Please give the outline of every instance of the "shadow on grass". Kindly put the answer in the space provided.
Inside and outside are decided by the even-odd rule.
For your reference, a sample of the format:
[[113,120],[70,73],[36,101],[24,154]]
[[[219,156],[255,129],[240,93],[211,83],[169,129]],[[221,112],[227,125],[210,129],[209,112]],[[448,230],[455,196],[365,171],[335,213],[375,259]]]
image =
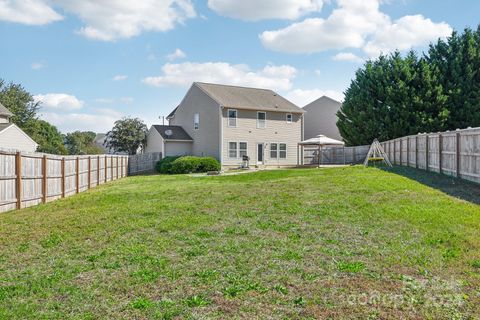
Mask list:
[[408,167],[399,166],[395,166],[392,168],[383,167],[380,169],[403,176],[416,181],[433,188],[440,190],[445,193],[460,199],[480,205],[480,184],[479,184],[441,174]]

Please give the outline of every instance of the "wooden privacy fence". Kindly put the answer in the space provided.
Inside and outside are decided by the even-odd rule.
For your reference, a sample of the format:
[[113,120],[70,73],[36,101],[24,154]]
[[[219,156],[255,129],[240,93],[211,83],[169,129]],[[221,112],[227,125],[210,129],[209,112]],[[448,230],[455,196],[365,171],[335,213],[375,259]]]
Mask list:
[[155,172],[155,167],[157,163],[162,157],[162,152],[152,152],[154,153],[149,153],[134,155],[129,156],[129,162],[128,171],[129,175],[133,175],[140,174]]
[[307,147],[307,145],[304,149],[304,158],[303,165],[315,165],[322,164],[326,165],[345,164],[354,164],[363,162],[368,152],[370,146],[340,147],[327,147],[322,148],[320,153],[318,147]]
[[106,182],[118,179],[127,175],[128,161],[128,156],[105,155],[59,156],[46,154],[13,152],[0,150],[0,212],[27,207],[52,201],[59,198],[63,198],[89,189]]
[[390,160],[394,164],[408,166],[449,175],[480,183],[480,128],[471,128],[467,129],[437,133],[429,133],[421,134],[399,138],[381,143]]

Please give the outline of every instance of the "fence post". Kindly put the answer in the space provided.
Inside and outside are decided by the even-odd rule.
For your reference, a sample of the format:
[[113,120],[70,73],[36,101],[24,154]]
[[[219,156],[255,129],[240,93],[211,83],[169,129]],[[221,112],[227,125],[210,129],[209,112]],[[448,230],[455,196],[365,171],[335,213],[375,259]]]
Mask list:
[[460,144],[461,140],[461,136],[460,132],[457,131],[456,136],[456,176],[459,177],[461,176],[461,171],[460,173],[461,167],[461,146]]
[[46,203],[47,197],[47,157],[45,154],[42,158],[42,202],[45,203]]
[[61,185],[61,197],[64,198],[65,196],[65,157],[62,157],[61,164]]
[[401,138],[399,139],[400,143],[400,150],[399,159],[400,157],[399,163],[402,167],[403,163],[403,139]]
[[116,159],[116,177],[118,180],[119,174],[119,165],[118,156],[114,159]]
[[16,205],[17,209],[21,209],[22,195],[22,167],[21,169],[22,163],[21,152],[17,152],[15,157],[16,161],[16,179],[17,177],[16,184]]
[[407,167],[410,167],[410,138],[408,135],[407,140]]
[[107,156],[105,156],[104,169],[104,178],[106,184],[107,181]]
[[393,147],[394,151],[393,158],[393,163],[396,164],[396,140],[393,140],[393,145],[394,149]]
[[438,136],[438,143],[439,163],[439,173],[441,173],[443,172],[442,167],[442,160],[443,146],[443,142],[442,144],[443,137],[441,133],[439,133]]
[[87,182],[88,180],[88,184],[87,188],[90,189],[91,187],[91,158],[89,155],[88,160],[88,177]]
[[97,156],[97,185],[96,183],[97,187],[100,183],[100,156]]
[[429,171],[429,136],[430,135],[426,134],[426,139],[425,146],[426,146],[425,150],[426,166],[426,171]]
[[79,175],[80,177],[79,170],[80,166],[79,165],[79,158],[78,155],[75,159],[76,163],[75,168],[76,166],[76,193],[79,193]]
[[114,177],[113,172],[113,168],[114,170],[113,165],[113,156],[111,156],[110,159],[111,178],[110,181],[111,181],[115,180],[112,178]]
[[418,133],[415,137],[415,166],[418,170],[419,165],[418,164]]

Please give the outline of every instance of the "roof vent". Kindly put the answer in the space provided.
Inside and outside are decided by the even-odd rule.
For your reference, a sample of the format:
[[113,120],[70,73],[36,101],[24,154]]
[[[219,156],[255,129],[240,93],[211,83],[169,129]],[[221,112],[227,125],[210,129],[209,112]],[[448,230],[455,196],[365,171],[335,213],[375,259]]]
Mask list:
[[169,137],[173,135],[173,131],[171,129],[167,129],[166,131],[165,129],[165,135]]

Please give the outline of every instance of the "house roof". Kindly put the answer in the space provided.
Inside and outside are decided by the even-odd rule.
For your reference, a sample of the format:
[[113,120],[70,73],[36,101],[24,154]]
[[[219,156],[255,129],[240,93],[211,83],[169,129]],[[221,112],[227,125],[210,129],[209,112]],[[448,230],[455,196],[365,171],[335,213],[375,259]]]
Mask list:
[[305,111],[273,91],[268,89],[264,89],[245,87],[225,85],[207,83],[195,82],[194,84],[202,90],[223,107],[230,107],[235,108],[268,111],[274,111],[298,113],[304,113]]
[[178,108],[178,107],[179,106],[175,107],[171,113],[167,115],[167,117],[165,118],[169,119],[173,117],[175,113]]
[[333,103],[341,106],[342,104],[342,103],[325,95],[317,99],[303,107],[304,109],[313,105],[317,106],[319,102],[320,103],[324,101],[327,102],[331,102]]
[[0,132],[1,132],[12,125],[14,124],[10,123],[0,123]]
[[[158,132],[162,137],[163,139],[168,140],[186,140],[193,141],[193,140],[190,136],[181,126],[159,125],[153,125],[153,126]],[[171,135],[167,135],[167,130],[171,130]]]
[[0,116],[5,116],[9,117],[13,116],[13,113],[0,103]]

